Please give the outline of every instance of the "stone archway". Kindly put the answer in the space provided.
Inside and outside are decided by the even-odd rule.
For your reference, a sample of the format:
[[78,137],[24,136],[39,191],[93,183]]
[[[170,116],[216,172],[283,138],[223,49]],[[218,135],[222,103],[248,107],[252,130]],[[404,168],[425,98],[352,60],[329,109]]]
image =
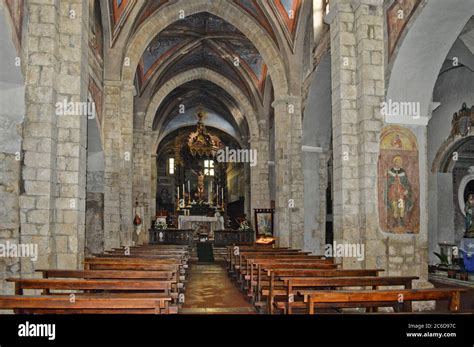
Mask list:
[[[391,71],[390,78],[388,82],[386,100],[402,102],[416,101],[420,102],[421,117],[427,117],[423,123],[428,124],[431,110],[432,94],[439,72],[446,57],[453,44],[470,18],[474,13],[474,7],[471,0],[458,0],[455,7],[448,1],[428,1],[426,5],[408,32],[399,49]],[[417,99],[413,101],[415,95]]]
[[257,137],[259,133],[255,111],[249,100],[245,97],[239,88],[230,80],[222,75],[208,68],[197,68],[183,72],[175,76],[164,84],[154,95],[147,109],[145,117],[145,129],[151,130],[156,113],[166,96],[173,90],[183,84],[195,80],[202,79],[207,80],[219,86],[228,92],[238,103],[241,106],[245,116],[236,120],[239,125],[246,120],[250,130],[250,137]]
[[[275,140],[277,157],[275,161],[276,175],[276,213],[275,228],[280,246],[286,246],[303,247],[304,227],[303,177],[301,163],[301,140],[302,128],[301,121],[301,95],[290,95],[290,91],[286,68],[282,58],[281,53],[267,34],[256,22],[231,3],[210,2],[206,0],[196,0],[172,4],[164,8],[158,13],[149,17],[131,39],[124,52],[123,61],[127,65],[122,66],[122,85],[128,86],[132,84],[139,61],[147,46],[156,35],[173,23],[179,20],[180,15],[184,17],[203,12],[208,12],[223,19],[243,33],[256,48],[261,55],[268,68],[271,79],[274,86],[275,96],[272,106],[275,110]],[[267,165],[268,158],[258,159],[262,165]],[[268,147],[268,144],[262,144],[262,148]],[[262,204],[268,206],[268,200]],[[263,196],[264,194],[254,193]]]
[[[268,182],[262,182],[261,174],[267,171],[266,165],[268,161],[268,145],[266,140],[261,138],[255,110],[251,103],[234,83],[222,75],[208,68],[196,68],[178,74],[168,81],[156,92],[147,108],[144,127],[146,133],[150,135],[151,142],[147,148],[150,152],[144,156],[152,161],[148,166],[153,173],[156,170],[152,158],[157,149],[160,138],[158,133],[152,130],[153,121],[156,113],[166,96],[176,88],[188,82],[200,79],[206,80],[215,84],[226,90],[241,108],[242,114],[238,113],[239,117],[236,121],[240,126],[243,122],[247,123],[250,133],[249,148],[258,150],[258,162],[257,166],[250,168],[246,168],[246,173],[250,178],[250,184],[249,191],[246,195],[246,203],[251,204],[245,209],[251,212],[253,208],[267,204],[269,194],[268,189]],[[150,199],[150,206],[155,198],[153,189]],[[153,174],[145,176],[153,180]],[[250,191],[260,193],[250,194]]]

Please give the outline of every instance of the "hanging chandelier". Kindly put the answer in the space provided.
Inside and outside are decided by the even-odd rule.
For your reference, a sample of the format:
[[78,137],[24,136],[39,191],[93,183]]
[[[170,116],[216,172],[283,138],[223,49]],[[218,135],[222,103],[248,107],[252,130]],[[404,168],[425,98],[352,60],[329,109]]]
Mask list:
[[197,114],[198,120],[196,126],[196,130],[190,133],[188,137],[188,146],[192,156],[198,155],[202,157],[202,156],[215,157],[219,149],[223,148],[223,144],[221,140],[216,136],[208,133],[203,121],[205,114],[201,109]]

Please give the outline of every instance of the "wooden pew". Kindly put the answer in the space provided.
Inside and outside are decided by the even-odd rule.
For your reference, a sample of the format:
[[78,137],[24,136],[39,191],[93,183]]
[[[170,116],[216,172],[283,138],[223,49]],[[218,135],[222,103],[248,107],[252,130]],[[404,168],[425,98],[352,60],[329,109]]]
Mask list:
[[289,252],[293,253],[298,252],[300,251],[298,250],[292,250],[288,248],[269,248],[271,247],[263,248],[257,248],[241,249],[239,246],[239,250],[237,253],[233,251],[232,250],[229,254],[228,266],[228,270],[232,272],[234,269],[233,267],[235,266],[239,257],[240,253],[244,252],[247,253],[256,253],[258,252],[263,253],[267,252],[268,253]]
[[155,298],[112,297],[94,296],[89,296],[85,297],[77,296],[73,302],[66,296],[23,296],[11,295],[9,296],[0,296],[0,309],[12,309],[15,313],[28,314],[164,314],[177,313],[177,309],[170,305],[171,297]]
[[119,292],[132,291],[136,292],[141,291],[145,291],[164,294],[166,296],[177,296],[177,290],[175,281],[139,280],[85,279],[30,279],[8,278],[5,281],[15,283],[15,295],[22,295],[24,290],[33,289],[39,289],[46,290],[45,294],[49,294],[51,290],[72,291],[96,291]]
[[71,278],[94,279],[138,279],[147,280],[145,279],[154,280],[171,280],[175,279],[176,275],[175,271],[138,271],[116,270],[101,271],[97,270],[74,270],[52,269],[39,269],[35,271],[43,273],[43,278]]
[[90,262],[84,265],[86,269],[95,270],[120,270],[143,271],[176,271],[184,275],[185,270],[178,264],[164,263],[166,264],[154,264],[132,263],[120,263],[112,262],[102,263]]
[[167,264],[172,265],[178,265],[185,269],[189,266],[180,259],[171,258],[167,259],[160,259],[138,258],[127,258],[115,257],[99,258],[86,258],[84,261],[84,267],[86,270],[93,269],[93,268],[98,269],[97,265],[112,264],[112,265],[121,264],[125,264],[129,266],[133,265],[137,265],[137,267],[142,267],[158,265],[163,265]]
[[266,270],[279,269],[326,269],[326,270],[339,268],[337,264],[332,263],[332,260],[326,259],[304,259],[292,260],[292,262],[284,261],[280,261],[280,259],[248,259],[248,268],[245,275],[245,281],[247,281],[248,295],[253,296],[255,292],[257,295],[256,302],[258,299],[258,283],[262,281],[262,266],[264,266]]
[[310,256],[309,252],[291,251],[279,251],[281,252],[270,253],[272,254],[266,253],[253,253],[255,252],[249,253],[245,252],[241,253],[238,258],[238,263],[234,265],[234,269],[237,274],[237,278],[241,283],[243,274],[241,270],[246,269],[246,259],[250,258],[254,259],[262,257],[262,258],[266,258],[277,259],[275,258],[291,260],[302,259],[309,259],[311,258],[316,259],[320,259],[320,256]]
[[329,291],[300,291],[299,294],[303,296],[307,305],[309,314],[315,314],[315,307],[364,307],[367,305],[392,306],[397,305],[401,297],[405,301],[449,300],[449,311],[456,312],[460,310],[460,298],[461,292],[467,291],[467,288],[438,288],[436,289],[416,289],[394,290],[381,290],[341,291],[337,290]]
[[[294,299],[298,292],[302,290],[326,288],[329,287],[333,288],[348,287],[372,287],[372,289],[377,289],[381,286],[403,286],[404,289],[412,289],[412,280],[417,280],[419,277],[414,276],[372,277],[365,277],[284,277],[280,278],[286,288],[280,289],[274,289],[272,295],[274,297],[270,300],[274,303],[275,308],[283,310],[286,314],[291,314],[293,307],[306,308],[303,302],[298,302]],[[405,310],[411,310],[411,302],[405,302]],[[269,295],[269,290],[263,290],[264,294]],[[283,301],[277,301],[278,297],[286,299]]]
[[44,278],[68,278],[91,279],[116,279],[131,280],[129,279],[138,280],[169,280],[176,284],[177,289],[184,289],[184,283],[185,277],[180,275],[177,268],[173,271],[142,271],[120,270],[110,270],[106,271],[94,270],[61,270],[63,269],[36,270],[37,272],[41,272]]
[[378,273],[385,270],[379,269],[337,269],[335,270],[331,269],[327,270],[323,269],[266,269],[262,269],[267,272],[267,276],[269,277],[269,281],[260,281],[257,285],[257,291],[262,294],[259,298],[263,297],[262,289],[264,285],[268,284],[269,288],[267,303],[267,308],[270,313],[274,313],[273,292],[275,289],[277,284],[281,287],[285,285],[280,278],[285,277],[357,277],[378,276]]

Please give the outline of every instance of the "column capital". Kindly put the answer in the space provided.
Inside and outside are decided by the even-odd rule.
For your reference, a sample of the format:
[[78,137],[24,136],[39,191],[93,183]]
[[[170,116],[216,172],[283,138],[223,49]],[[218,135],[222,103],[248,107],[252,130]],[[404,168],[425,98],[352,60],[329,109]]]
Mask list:
[[301,104],[302,100],[303,99],[299,96],[285,95],[287,96],[281,96],[277,98],[273,101],[272,106],[274,108],[278,106],[284,105],[285,106],[289,104]]

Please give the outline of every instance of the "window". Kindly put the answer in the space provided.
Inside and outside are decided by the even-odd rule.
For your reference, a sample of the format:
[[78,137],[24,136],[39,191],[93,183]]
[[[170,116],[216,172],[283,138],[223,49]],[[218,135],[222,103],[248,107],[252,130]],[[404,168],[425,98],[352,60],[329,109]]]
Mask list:
[[207,176],[214,176],[215,172],[214,167],[214,161],[212,160],[205,160],[204,163],[204,175]]
[[174,175],[175,171],[175,162],[174,158],[169,158],[168,161],[168,174],[170,175]]

